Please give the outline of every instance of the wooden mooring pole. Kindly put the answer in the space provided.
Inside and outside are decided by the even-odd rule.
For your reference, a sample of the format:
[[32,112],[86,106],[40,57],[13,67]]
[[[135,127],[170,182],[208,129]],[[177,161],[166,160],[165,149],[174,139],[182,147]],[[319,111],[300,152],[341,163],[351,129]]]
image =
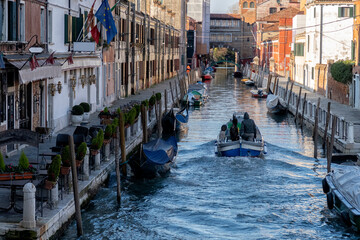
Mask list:
[[[330,116],[331,102],[328,102],[327,113],[326,117],[326,121],[324,133],[324,138],[322,139],[324,139],[323,143],[322,148],[325,149],[325,144],[327,148],[326,142],[328,129],[329,126]],[[326,154],[326,151],[325,152]]]
[[178,87],[178,83],[179,82],[175,81],[175,86],[174,84],[175,89],[176,97],[175,95],[176,105],[179,106],[179,102]]
[[320,102],[320,98],[318,98],[316,111],[315,112],[315,124],[313,132],[314,146],[314,158],[317,158],[317,147],[318,131],[318,120],[319,112]]
[[147,135],[147,124],[146,109],[144,105],[141,105],[141,118],[143,133],[143,143],[147,143],[148,136]]
[[303,128],[304,116],[305,112],[306,102],[307,93],[304,94],[303,104],[301,118],[301,130]]
[[335,135],[336,123],[337,121],[335,116],[333,116],[332,119],[332,125],[331,138],[328,149],[327,160],[327,171],[328,173],[332,170],[331,169],[332,154],[334,143]]
[[278,95],[278,88],[279,82],[280,80],[278,76],[277,79],[276,84],[275,95]]
[[298,96],[296,109],[295,118],[295,123],[297,123],[298,113],[298,111],[300,103],[301,95],[302,91],[302,87],[301,86],[299,92]]
[[[289,109],[289,106],[292,92],[293,88],[294,82],[291,82],[291,85],[288,99],[286,100],[288,100],[287,103],[287,109]],[[287,96],[287,93],[286,94]]]
[[167,91],[165,88],[164,93],[164,98],[165,112],[167,112],[167,101],[168,103],[167,96]]
[[126,156],[125,139],[125,127],[124,114],[121,110],[119,118],[120,130],[120,142],[121,154],[122,172],[125,177],[127,174],[127,170],[125,162],[126,162]]
[[267,89],[266,92],[269,93],[271,83],[272,79],[272,74],[270,73],[268,77],[267,85]]
[[285,92],[284,101],[287,101],[287,93],[288,89],[289,81],[287,81]]
[[74,140],[72,135],[68,135],[68,139],[69,143],[71,158],[71,168],[72,174],[73,188],[74,196],[75,212],[75,216],[77,224],[77,232],[78,236],[84,235],[83,234],[82,221],[81,212],[80,201],[79,197],[78,182],[77,173],[76,160],[75,151]]
[[116,170],[117,188],[117,202],[120,203],[121,201],[121,187],[120,170],[120,165],[119,160],[120,156],[119,152],[119,148],[120,136],[119,127],[120,126],[116,127],[116,139],[114,139],[115,141],[115,162]]
[[174,95],[172,90],[172,86],[171,81],[169,82],[171,95],[172,99],[172,103],[171,106],[174,106],[175,102]]
[[274,77],[274,83],[272,91],[275,96],[276,94],[276,86],[278,79],[278,77]]

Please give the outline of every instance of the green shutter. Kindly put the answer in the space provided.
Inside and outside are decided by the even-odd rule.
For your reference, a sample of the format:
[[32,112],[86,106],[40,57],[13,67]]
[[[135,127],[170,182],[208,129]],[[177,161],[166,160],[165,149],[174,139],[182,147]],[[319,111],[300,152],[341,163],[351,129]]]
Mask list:
[[[86,10],[84,13],[84,17],[83,24],[85,24],[87,20],[88,13]],[[86,29],[84,29],[85,33],[85,35],[88,33]],[[87,23],[87,27],[89,24],[90,23]]]
[[354,41],[351,41],[351,59],[354,60],[355,60],[355,45]]
[[8,40],[10,41],[14,41],[18,40],[16,38],[16,2],[9,1],[8,4]]
[[82,15],[81,13],[79,18],[76,18],[76,34],[74,40],[75,41],[77,41],[77,39],[82,29],[83,25],[83,13]]
[[339,7],[338,7],[338,17],[342,17],[342,13],[341,15],[342,11],[341,9],[343,8]]
[[68,32],[69,34],[68,27],[68,15],[66,14],[64,14],[64,43],[69,43],[69,37]]
[[301,45],[301,56],[304,56],[304,43],[301,43],[300,47]]
[[294,43],[294,56],[297,56],[297,43]]
[[72,34],[70,35],[72,35],[70,40],[71,42],[75,42],[77,37],[76,24],[77,26],[77,19],[76,17],[72,17],[72,26],[71,30]]
[[356,18],[356,5],[354,5],[353,10],[353,14],[354,12],[353,17]]
[[353,17],[354,14],[352,13],[354,12],[353,9],[354,11],[353,7],[350,7],[350,17]]

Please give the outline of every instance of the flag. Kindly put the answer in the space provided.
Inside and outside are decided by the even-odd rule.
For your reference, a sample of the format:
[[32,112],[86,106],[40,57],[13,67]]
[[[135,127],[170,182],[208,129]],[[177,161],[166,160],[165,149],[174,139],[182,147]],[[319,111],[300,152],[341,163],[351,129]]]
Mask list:
[[88,32],[90,27],[91,28],[90,32],[93,38],[97,44],[98,44],[100,36],[100,32],[98,31],[98,27],[95,25],[94,20],[95,22],[93,10],[94,10],[94,5],[96,1],[97,0],[95,0],[90,10],[88,17],[88,23],[87,30]]
[[93,28],[94,24],[94,15],[93,11],[94,9],[94,5],[96,1],[96,0],[93,3],[87,18],[88,18],[87,21],[88,27],[87,25],[86,31],[89,32],[89,28],[91,27],[91,30]]
[[3,57],[3,53],[1,53],[0,56],[0,67],[1,69],[5,69],[5,63]]
[[52,52],[48,58],[46,59],[45,64],[49,64],[53,65],[55,60],[54,58],[54,54],[55,52],[56,51]]
[[95,26],[91,27],[91,34],[93,38],[97,44],[99,43],[100,33],[98,30],[98,28],[96,24]]
[[68,65],[70,65],[74,63],[73,60],[72,53],[67,57]]
[[95,16],[101,23],[105,28],[106,33],[107,37],[107,43],[109,44],[114,37],[117,33],[117,28],[116,30],[115,22],[112,15],[109,4],[107,0],[103,0],[103,1],[96,13]]
[[39,67],[39,65],[35,55],[32,55],[30,58],[29,62],[31,70],[32,71],[38,67]]

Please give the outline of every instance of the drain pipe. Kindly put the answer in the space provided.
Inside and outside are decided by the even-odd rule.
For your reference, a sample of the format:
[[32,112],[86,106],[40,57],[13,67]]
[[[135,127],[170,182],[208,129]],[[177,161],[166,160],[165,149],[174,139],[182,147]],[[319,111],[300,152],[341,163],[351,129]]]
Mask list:
[[323,5],[321,5],[320,8],[320,47],[319,45],[320,50],[319,59],[320,57],[319,62],[321,65],[322,63],[322,52],[323,36]]

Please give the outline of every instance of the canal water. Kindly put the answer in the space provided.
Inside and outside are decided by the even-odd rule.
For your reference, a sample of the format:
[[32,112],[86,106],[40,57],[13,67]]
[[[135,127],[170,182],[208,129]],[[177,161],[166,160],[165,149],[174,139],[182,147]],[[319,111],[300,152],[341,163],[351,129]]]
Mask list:
[[[167,177],[149,180],[130,179],[123,183],[121,207],[116,203],[116,178],[113,172],[107,185],[103,187],[82,213],[84,235],[79,239],[359,239],[360,235],[344,225],[337,215],[327,209],[325,196],[322,191],[321,183],[326,171],[326,162],[324,158],[317,160],[312,157],[314,144],[309,130],[300,131],[295,125],[293,116],[275,117],[267,113],[266,100],[252,98],[248,87],[232,77],[231,72],[219,68],[215,78],[208,84],[209,100],[201,109],[191,109],[189,122],[186,130],[181,136],[176,164]],[[268,152],[264,158],[228,158],[214,156],[214,142],[222,124],[229,120],[235,111],[247,111],[255,121],[267,142]],[[62,239],[74,239],[76,235],[76,224],[73,220]]]

